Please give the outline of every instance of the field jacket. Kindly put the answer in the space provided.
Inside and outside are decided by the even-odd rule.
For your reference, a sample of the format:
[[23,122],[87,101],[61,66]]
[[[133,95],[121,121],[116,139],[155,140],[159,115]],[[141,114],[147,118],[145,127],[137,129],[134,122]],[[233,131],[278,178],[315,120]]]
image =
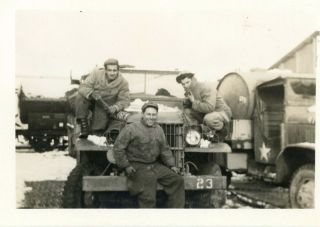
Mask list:
[[124,168],[130,166],[130,161],[133,161],[145,163],[154,163],[160,157],[164,164],[169,167],[174,166],[174,158],[170,149],[167,143],[165,135],[162,128],[157,124],[151,127],[146,125],[142,119],[140,122],[131,123],[122,129],[114,145],[114,154],[116,162],[119,167]]
[[118,110],[122,110],[127,107],[128,107],[130,103],[128,82],[126,80],[120,73],[117,78],[109,83],[105,75],[105,69],[98,69],[93,70],[85,80],[79,87],[79,93],[88,99],[89,99],[90,95],[93,91],[98,91],[102,98],[107,104],[112,105],[116,105],[118,108]]
[[[225,111],[228,115],[230,118],[231,116],[231,111],[229,107],[225,102],[221,96],[220,96],[215,88],[211,88],[208,84],[198,82],[195,78],[192,78],[192,84],[190,88],[190,92],[194,95],[195,100],[192,104],[192,109],[198,112],[206,114],[211,112],[218,111],[216,112]],[[184,95],[187,96],[187,94]]]

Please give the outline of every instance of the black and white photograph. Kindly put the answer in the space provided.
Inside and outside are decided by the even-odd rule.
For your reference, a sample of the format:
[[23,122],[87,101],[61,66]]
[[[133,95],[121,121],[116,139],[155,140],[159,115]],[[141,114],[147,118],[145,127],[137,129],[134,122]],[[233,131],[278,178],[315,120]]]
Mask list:
[[12,184],[4,186],[2,195],[9,207],[7,219],[0,222],[0,226],[89,226],[201,226],[316,226],[320,224],[316,217],[319,207],[318,172],[316,108],[316,78],[320,72],[320,4],[316,1],[283,0],[261,1],[244,0],[240,1],[156,1],[68,1],[64,2],[44,1],[3,1],[1,19],[11,18],[4,28],[11,34],[1,42],[1,66],[3,98],[4,128],[11,129],[11,135],[2,130],[4,143],[8,145],[3,172]]

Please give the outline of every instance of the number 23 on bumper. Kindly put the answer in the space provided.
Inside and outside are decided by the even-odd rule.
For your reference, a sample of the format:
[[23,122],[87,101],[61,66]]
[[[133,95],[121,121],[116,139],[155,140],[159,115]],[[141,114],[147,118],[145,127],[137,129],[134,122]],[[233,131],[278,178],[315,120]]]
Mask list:
[[196,184],[197,189],[212,189],[213,187],[213,179],[209,178],[203,179],[205,178],[197,178],[197,186]]

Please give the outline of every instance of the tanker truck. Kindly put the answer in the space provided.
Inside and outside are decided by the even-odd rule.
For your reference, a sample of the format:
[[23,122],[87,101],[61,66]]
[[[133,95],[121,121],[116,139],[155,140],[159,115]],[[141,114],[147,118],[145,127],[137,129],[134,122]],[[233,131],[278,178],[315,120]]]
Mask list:
[[229,138],[226,142],[231,146],[230,152],[213,154],[215,162],[228,171],[244,171],[249,174],[279,184],[288,186],[291,208],[314,208],[315,168],[315,101],[316,87],[314,75],[306,74],[296,74],[280,71],[253,71],[248,73],[238,72],[230,72],[219,81],[217,89],[231,108],[233,116],[230,128]]

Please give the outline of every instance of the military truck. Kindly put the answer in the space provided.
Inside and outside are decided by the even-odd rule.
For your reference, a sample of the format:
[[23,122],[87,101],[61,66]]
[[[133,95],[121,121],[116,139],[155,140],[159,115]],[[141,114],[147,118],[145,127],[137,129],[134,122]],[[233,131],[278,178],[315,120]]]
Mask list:
[[[71,155],[75,155],[77,161],[77,165],[71,172],[64,187],[63,198],[63,207],[68,208],[120,208],[137,207],[137,203],[136,198],[129,195],[127,184],[127,179],[123,169],[118,168],[113,157],[113,145],[115,140],[122,128],[126,125],[140,120],[141,116],[141,111],[140,107],[133,109],[129,107],[127,110],[129,114],[127,118],[122,120],[114,120],[104,131],[92,133],[99,137],[104,142],[99,144],[93,140],[87,139],[78,139],[80,129],[75,120],[74,114],[71,112],[68,118],[69,149]],[[136,106],[137,100],[141,105],[147,100],[157,102],[160,106],[158,120],[159,125],[163,128],[168,143],[175,158],[175,165],[180,169],[180,173],[183,177],[185,182],[186,198],[186,207],[195,208],[215,208],[222,207],[225,202],[226,196],[226,177],[222,176],[219,166],[213,160],[213,152],[223,148],[228,148],[227,145],[221,142],[215,146],[202,148],[200,142],[200,138],[197,130],[204,126],[189,126],[185,120],[181,111],[182,99],[174,97],[152,95],[144,93],[139,93],[131,94],[132,106]],[[158,201],[157,207],[165,207],[165,195],[162,188],[159,184],[157,193]],[[173,89],[178,86],[175,82],[175,77],[171,76]],[[134,80],[131,74],[128,78],[130,88]],[[72,100],[76,92],[69,96]],[[153,82],[153,86],[161,83]],[[155,73],[161,73],[159,70]],[[167,107],[176,107],[171,109]],[[176,75],[177,71],[172,74]]]
[[228,143],[233,151],[229,153],[214,153],[214,161],[228,171],[241,171],[249,174],[275,183],[289,186],[290,202],[292,208],[314,208],[315,166],[315,97],[316,91],[315,76],[308,74],[297,74],[276,70],[269,71],[258,70],[249,72],[231,72],[224,76],[219,82],[217,89],[232,109],[233,116]]
[[68,108],[67,101],[64,97],[58,98],[34,97],[30,97],[26,96],[21,87],[18,97],[18,101],[19,119],[23,124],[27,125],[27,128],[16,127],[16,137],[22,135],[28,140],[29,144],[35,151],[40,152],[51,150],[55,148],[60,148],[65,149],[67,145],[67,141],[64,139],[67,135],[67,116]]

